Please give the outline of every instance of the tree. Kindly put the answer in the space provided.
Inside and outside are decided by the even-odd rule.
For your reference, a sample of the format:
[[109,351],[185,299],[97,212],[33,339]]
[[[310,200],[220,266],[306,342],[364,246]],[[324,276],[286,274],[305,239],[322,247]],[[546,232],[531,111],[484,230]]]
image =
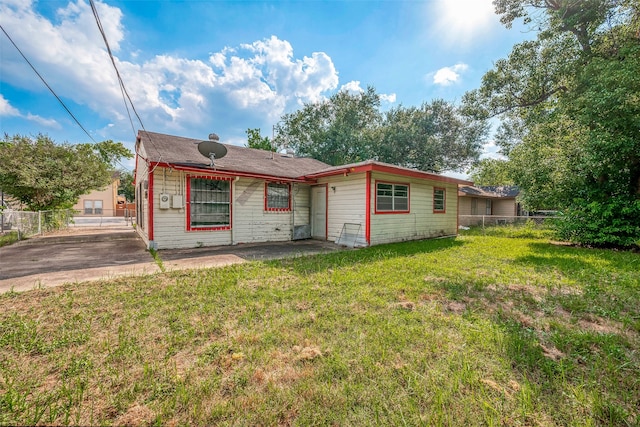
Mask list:
[[469,172],[469,179],[473,181],[476,185],[485,186],[490,186],[513,185],[514,181],[511,177],[511,173],[509,161],[505,160],[489,158],[486,158],[481,160],[473,166]]
[[134,176],[132,172],[124,170],[120,170],[120,183],[118,193],[124,196],[127,202],[133,202],[135,199],[135,195]]
[[284,116],[278,126],[276,140],[282,145],[291,147],[300,155],[309,156],[333,165],[347,164],[373,159],[401,166],[429,171],[462,170],[477,160],[487,130],[486,121],[473,117],[464,116],[459,109],[442,100],[435,100],[418,107],[397,107],[383,114],[380,110],[380,98],[371,86],[366,91],[354,94],[342,91],[335,94],[329,100],[304,106],[301,110]]
[[283,116],[277,125],[275,141],[278,145],[292,148],[299,156],[308,156],[322,161],[331,165],[345,164],[367,160],[373,157],[373,147],[375,143],[375,132],[381,123],[380,100],[373,87],[368,87],[366,91],[354,94],[345,91],[341,91],[331,96],[328,100],[316,103],[305,104],[301,110]]
[[40,134],[33,138],[17,135],[11,137],[6,134],[0,146],[0,188],[33,210],[43,210],[69,208],[75,204],[81,195],[108,185],[116,163],[123,157],[131,158],[133,154],[120,143],[105,141],[95,144],[56,144],[47,135]]
[[259,128],[253,129],[246,129],[246,131],[248,138],[247,147],[250,148],[258,149],[275,152],[277,149],[270,139],[269,137],[262,137]]
[[523,189],[525,206],[531,209],[552,206],[564,210],[566,216],[559,229],[565,238],[584,244],[630,246],[640,243],[640,137],[637,130],[640,119],[640,80],[637,76],[640,68],[640,4],[635,0],[495,0],[496,10],[507,27],[520,18],[539,29],[537,39],[516,45],[507,59],[497,61],[494,69],[485,74],[480,88],[465,95],[465,108],[480,117],[498,116],[503,120],[496,139],[509,158],[515,182]]
[[379,160],[398,165],[438,173],[449,170],[464,170],[477,160],[481,152],[482,144],[487,134],[488,128],[484,120],[464,116],[459,109],[443,100],[435,100],[429,103],[424,103],[419,107],[398,107],[390,110],[385,115],[377,145],[373,151]]

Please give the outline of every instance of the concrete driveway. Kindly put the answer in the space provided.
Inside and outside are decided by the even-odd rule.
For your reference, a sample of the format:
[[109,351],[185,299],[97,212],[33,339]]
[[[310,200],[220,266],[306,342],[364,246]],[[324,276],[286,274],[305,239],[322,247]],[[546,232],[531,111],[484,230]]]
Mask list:
[[[46,236],[36,237],[0,248],[0,293],[11,291],[23,291],[41,287],[57,286],[63,283],[105,279],[121,276],[131,276],[161,272],[159,267],[136,234],[132,227],[121,224],[96,227],[85,226],[74,227]],[[244,262],[248,260],[261,260],[301,256],[345,249],[332,243],[308,240],[294,242],[245,244],[234,246],[158,251],[166,271],[191,268],[215,267]]]

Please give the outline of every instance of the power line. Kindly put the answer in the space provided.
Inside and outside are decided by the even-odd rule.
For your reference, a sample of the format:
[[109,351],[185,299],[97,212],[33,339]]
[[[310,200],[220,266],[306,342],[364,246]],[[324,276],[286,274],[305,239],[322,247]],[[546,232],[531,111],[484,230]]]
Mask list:
[[89,133],[65,104],[62,100],[55,92],[42,76],[31,63],[9,35],[2,25],[0,25],[0,28],[9,40],[18,51],[23,58],[44,84],[60,103],[67,112],[91,140],[95,143],[97,142]]
[[[158,149],[146,129],[137,111],[125,86],[124,82],[116,64],[115,59],[109,44],[103,27],[101,23],[97,9],[94,0],[90,0],[90,5],[99,30],[105,44],[109,56],[116,73],[119,83],[121,91],[123,94],[123,98],[132,127],[135,139],[136,138],[136,134],[132,119],[131,118],[126,100],[124,100],[124,96],[126,96],[133,111],[146,135],[153,146],[160,155],[158,160],[162,160],[162,153]],[[158,161],[152,169],[147,171],[147,175],[152,173],[158,165]]]
[[[132,109],[136,110],[135,109],[127,92],[123,81],[115,62],[112,52],[98,14],[97,9],[93,0],[90,0],[90,5],[100,33],[104,41],[107,51],[112,63],[116,73],[118,80],[123,100],[132,128],[133,133],[135,138],[136,132],[127,102],[127,98],[129,98],[129,102],[131,102]],[[144,127],[137,112],[136,111],[136,115],[142,127]]]

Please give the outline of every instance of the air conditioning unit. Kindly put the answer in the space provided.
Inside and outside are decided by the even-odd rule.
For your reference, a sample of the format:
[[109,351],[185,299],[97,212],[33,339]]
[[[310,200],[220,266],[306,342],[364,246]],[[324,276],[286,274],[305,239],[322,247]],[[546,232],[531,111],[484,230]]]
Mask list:
[[169,209],[170,207],[170,195],[168,194],[160,194],[159,198],[160,200],[160,209]]

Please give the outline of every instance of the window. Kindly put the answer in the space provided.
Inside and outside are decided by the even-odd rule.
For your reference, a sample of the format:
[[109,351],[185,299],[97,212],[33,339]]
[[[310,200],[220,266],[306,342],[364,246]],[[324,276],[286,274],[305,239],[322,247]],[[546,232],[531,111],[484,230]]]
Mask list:
[[230,229],[231,196],[230,181],[222,178],[194,177],[190,177],[188,180],[189,203],[188,208],[188,230],[205,230]]
[[433,213],[445,213],[446,199],[446,190],[443,188],[434,188],[433,199]]
[[103,211],[103,204],[102,200],[84,200],[83,206],[84,208],[84,214],[86,215],[90,215],[94,214],[98,215],[102,215]]
[[486,199],[485,202],[485,215],[492,215],[492,200],[490,199]]
[[472,198],[471,201],[471,215],[476,215],[478,214],[477,209],[477,205],[478,199],[476,198]]
[[376,213],[409,213],[409,185],[405,184],[396,184],[392,183],[376,182]]
[[270,183],[265,183],[265,210],[270,211],[290,211],[291,207],[290,200],[290,184]]

